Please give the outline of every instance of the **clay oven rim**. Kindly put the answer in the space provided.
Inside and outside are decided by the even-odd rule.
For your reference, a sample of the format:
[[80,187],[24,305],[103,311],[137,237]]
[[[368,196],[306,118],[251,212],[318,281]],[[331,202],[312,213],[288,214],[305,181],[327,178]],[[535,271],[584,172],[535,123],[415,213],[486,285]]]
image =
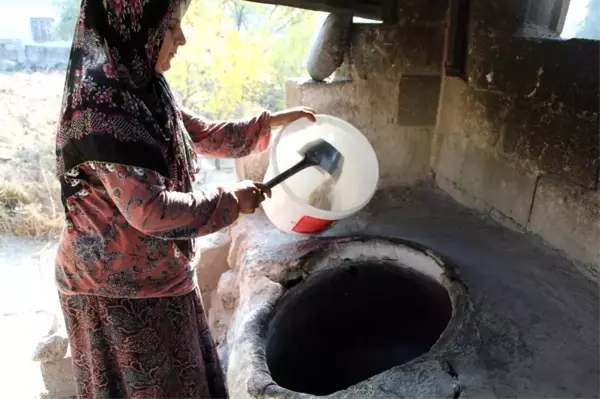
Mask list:
[[[447,290],[452,307],[452,316],[445,329],[428,352],[408,362],[381,373],[384,374],[394,370],[410,369],[411,365],[429,359],[438,359],[443,360],[448,351],[446,350],[458,336],[470,308],[466,287],[460,280],[457,268],[454,264],[425,246],[405,239],[375,236],[347,236],[343,237],[324,237],[312,239],[320,244],[300,258],[299,269],[304,275],[338,267],[349,262],[372,261],[384,262],[410,268],[434,278]],[[296,392],[280,386],[273,380],[266,364],[266,349],[268,328],[276,310],[275,304],[292,285],[284,275],[279,283],[287,287],[275,300],[268,312],[260,312],[259,320],[254,320],[262,327],[255,330],[255,348],[251,362],[261,364],[250,378],[247,387],[250,394],[255,397],[274,397],[303,398],[316,397],[306,393]],[[387,256],[392,251],[400,250],[408,255],[428,262],[429,270],[415,267],[407,262],[407,258],[400,259]],[[360,250],[355,252],[362,254],[357,257],[347,257],[352,248]],[[367,247],[378,251],[375,256],[364,251]],[[347,390],[343,390],[327,396],[335,396]],[[438,270],[437,274],[432,270]],[[297,272],[292,275],[298,276]]]

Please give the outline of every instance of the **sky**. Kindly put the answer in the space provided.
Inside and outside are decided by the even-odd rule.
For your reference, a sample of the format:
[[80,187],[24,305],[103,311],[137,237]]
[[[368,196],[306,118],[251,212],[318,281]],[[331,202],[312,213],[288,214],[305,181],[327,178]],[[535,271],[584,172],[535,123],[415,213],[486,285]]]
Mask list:
[[[588,5],[590,0],[570,0],[570,3],[565,23],[563,30],[561,34],[561,38],[566,39],[570,39],[576,37],[578,26],[581,22],[585,20],[588,15]],[[593,38],[596,39],[600,39],[600,38]]]

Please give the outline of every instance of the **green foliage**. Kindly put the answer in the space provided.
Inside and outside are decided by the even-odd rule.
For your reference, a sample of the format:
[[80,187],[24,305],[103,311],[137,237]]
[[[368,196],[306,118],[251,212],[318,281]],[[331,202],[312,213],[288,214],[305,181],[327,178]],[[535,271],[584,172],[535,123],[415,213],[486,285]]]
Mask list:
[[[173,89],[187,107],[208,117],[218,119],[231,119],[255,114],[262,109],[277,110],[284,107],[284,84],[286,79],[304,75],[305,59],[316,24],[316,13],[288,7],[256,4],[240,0],[193,0],[185,16],[183,24],[188,44],[180,48],[167,77]],[[81,0],[53,0],[61,13],[61,21],[57,24],[55,34],[62,39],[71,40],[78,16]]]
[[232,119],[256,113],[261,109],[277,110],[284,107],[284,79],[303,75],[305,58],[316,24],[315,13],[286,7],[255,4],[238,0],[205,0],[192,2],[184,19],[184,28],[188,44],[180,49],[167,76],[173,88],[181,97],[186,106],[209,117],[216,119]]
[[75,25],[77,21],[79,14],[81,2],[80,0],[53,0],[53,5],[60,10],[60,20],[54,27],[54,36],[60,40],[72,40]]

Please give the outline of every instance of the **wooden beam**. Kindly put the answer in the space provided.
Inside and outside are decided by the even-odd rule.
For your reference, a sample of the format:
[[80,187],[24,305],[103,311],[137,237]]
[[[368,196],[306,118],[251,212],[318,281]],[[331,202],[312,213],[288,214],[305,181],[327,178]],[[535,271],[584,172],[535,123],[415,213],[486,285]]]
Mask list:
[[355,16],[364,18],[379,19],[383,16],[383,10],[382,3],[390,1],[388,0],[311,0],[246,0],[246,1],[265,4],[278,5],[299,8],[303,9],[333,13],[350,13]]
[[381,19],[385,24],[389,24],[393,25],[398,23],[398,13],[397,0],[382,0],[383,4],[381,10]]
[[466,70],[468,53],[468,41],[470,9],[470,0],[451,0],[449,11],[449,23],[446,38],[445,72],[447,76],[455,76],[467,80],[467,72]]

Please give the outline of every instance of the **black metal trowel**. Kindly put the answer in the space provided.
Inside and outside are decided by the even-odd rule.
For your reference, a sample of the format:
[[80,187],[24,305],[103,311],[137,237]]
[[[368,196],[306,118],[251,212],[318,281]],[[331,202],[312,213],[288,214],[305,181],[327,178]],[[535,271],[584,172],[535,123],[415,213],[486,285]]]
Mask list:
[[340,152],[328,142],[322,139],[318,139],[308,143],[299,150],[299,154],[303,155],[303,159],[287,170],[265,183],[270,189],[301,171],[309,167],[314,166],[318,167],[330,175],[336,182],[339,177],[343,166],[344,158]]

